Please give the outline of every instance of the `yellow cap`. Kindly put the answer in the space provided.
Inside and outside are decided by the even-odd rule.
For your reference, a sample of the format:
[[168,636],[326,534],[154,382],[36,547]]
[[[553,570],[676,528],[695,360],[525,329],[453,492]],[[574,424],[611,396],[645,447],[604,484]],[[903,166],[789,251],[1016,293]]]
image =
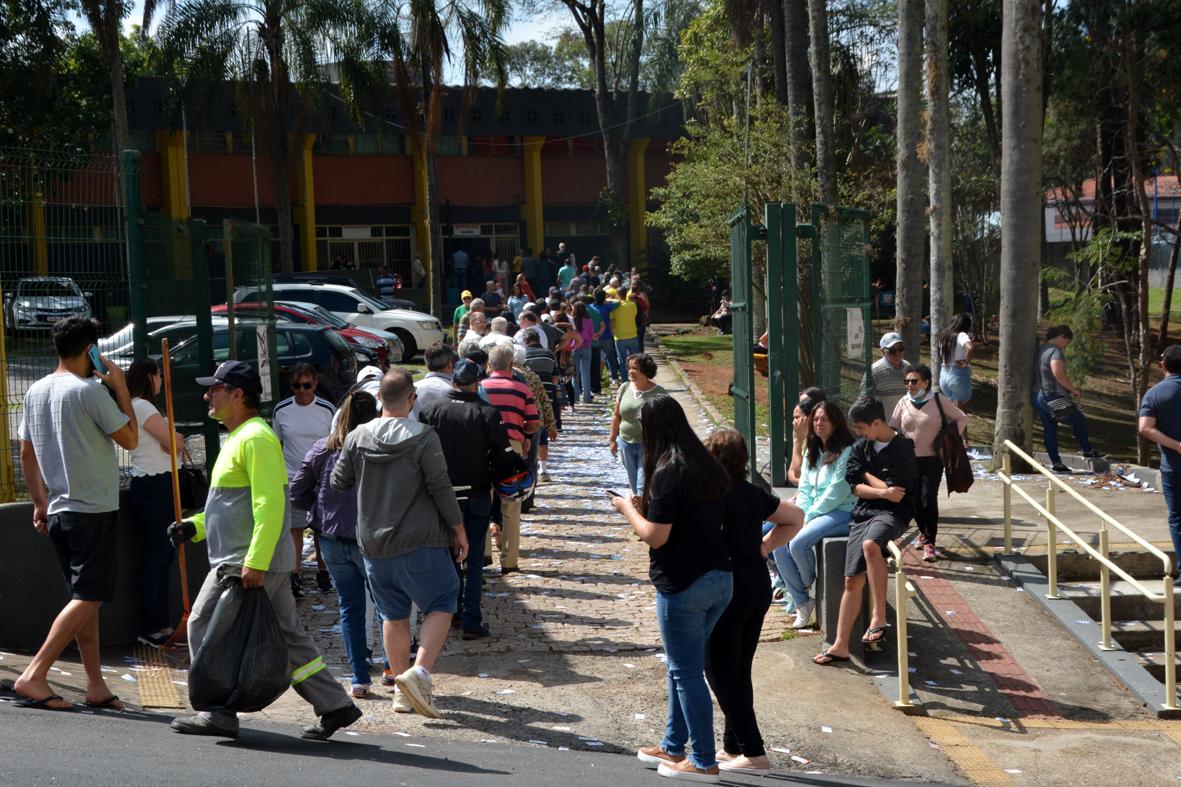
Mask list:
[[461,300],[465,298],[472,298],[473,296],[471,290],[463,290],[461,294]]

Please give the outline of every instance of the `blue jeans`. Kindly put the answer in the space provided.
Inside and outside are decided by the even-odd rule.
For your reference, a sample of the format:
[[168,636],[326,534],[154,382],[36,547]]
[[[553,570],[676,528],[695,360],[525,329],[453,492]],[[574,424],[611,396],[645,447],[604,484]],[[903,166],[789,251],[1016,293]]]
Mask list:
[[[1054,418],[1041,392],[1033,394],[1033,405],[1042,422],[1044,443],[1052,464],[1061,464],[1061,460],[1058,445],[1058,423]],[[1071,427],[1081,450],[1086,453],[1092,450],[1087,433],[1085,418],[1081,410],[1076,409],[1067,422]]]
[[591,348],[585,346],[573,351],[572,356],[575,366],[574,386],[577,398],[581,398],[583,402],[591,403],[593,390],[591,384]]
[[1180,575],[1176,564],[1181,558],[1181,473],[1161,468],[1161,474],[1162,492],[1165,498],[1168,512],[1168,521],[1169,529],[1175,551],[1174,568],[1175,575]]
[[797,606],[811,600],[809,589],[816,580],[816,567],[814,546],[825,538],[848,536],[852,513],[836,510],[810,519],[790,542],[772,553],[776,566]]
[[485,492],[483,496],[459,500],[469,547],[464,569],[460,569],[460,591],[459,604],[464,631],[476,632],[480,630],[482,622],[481,606],[486,536],[488,531],[492,504],[491,493]]
[[640,339],[637,337],[629,339],[616,339],[615,343],[619,366],[621,371],[622,379],[627,379],[627,360],[630,355],[641,352]]
[[347,657],[352,673],[352,681],[357,684],[370,684],[366,623],[366,600],[368,589],[364,562],[357,543],[320,534],[320,551],[338,592],[341,632]]
[[606,361],[612,380],[620,381],[624,379],[626,375],[621,375],[618,357],[613,338],[600,339],[600,348],[603,359]]
[[667,662],[668,686],[668,719],[661,747],[672,755],[684,755],[687,741],[692,740],[691,760],[697,768],[708,769],[717,765],[712,718],[712,702],[704,675],[707,640],[716,623],[729,604],[733,590],[733,577],[729,571],[713,570],[703,575],[683,591],[670,595],[657,590],[656,611]]
[[643,486],[643,466],[644,456],[642,443],[632,443],[625,440],[621,435],[617,440],[620,456],[628,477],[629,486],[633,494],[640,494]]

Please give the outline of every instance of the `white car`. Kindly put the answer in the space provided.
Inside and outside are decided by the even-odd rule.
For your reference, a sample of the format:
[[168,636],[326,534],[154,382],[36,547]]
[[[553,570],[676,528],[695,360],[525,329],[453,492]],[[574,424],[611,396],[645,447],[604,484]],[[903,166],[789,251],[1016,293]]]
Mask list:
[[[317,304],[353,324],[363,328],[374,328],[395,334],[404,344],[404,359],[409,360],[433,343],[444,341],[444,334],[440,321],[434,316],[410,310],[389,308],[385,304],[354,287],[340,284],[312,282],[278,282],[271,285],[275,301],[291,301]],[[233,295],[236,303],[259,301],[264,294],[256,288],[241,288]]]
[[6,326],[11,331],[27,329],[50,329],[57,320],[69,317],[88,319],[93,315],[89,300],[92,293],[82,291],[73,279],[62,277],[30,277],[18,280],[13,288],[4,294],[4,315]]

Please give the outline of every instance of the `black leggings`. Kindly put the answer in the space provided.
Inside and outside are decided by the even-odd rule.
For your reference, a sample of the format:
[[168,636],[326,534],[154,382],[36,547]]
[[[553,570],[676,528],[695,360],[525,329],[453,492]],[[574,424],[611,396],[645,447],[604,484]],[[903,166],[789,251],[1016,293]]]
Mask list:
[[717,622],[708,640],[706,656],[706,677],[725,716],[724,749],[729,754],[756,757],[765,755],[764,743],[759,730],[753,706],[752,666],[765,615],[771,603],[771,585],[769,576],[762,560],[746,562],[733,561],[733,595],[730,603]]
[[944,468],[940,458],[936,456],[918,457],[916,461],[919,475],[918,497],[915,508],[915,520],[920,533],[922,543],[934,543],[937,534],[939,513],[938,506],[938,496]]

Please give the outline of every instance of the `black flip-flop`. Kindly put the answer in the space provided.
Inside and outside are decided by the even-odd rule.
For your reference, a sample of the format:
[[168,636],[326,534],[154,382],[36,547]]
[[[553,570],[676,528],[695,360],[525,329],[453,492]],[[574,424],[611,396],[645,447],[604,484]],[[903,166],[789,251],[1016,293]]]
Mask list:
[[[827,649],[813,658],[813,663],[817,665],[824,666],[830,665],[834,663],[849,662],[850,656],[840,656],[832,653]],[[818,659],[828,659],[823,662]]]
[[97,702],[89,701],[85,701],[84,705],[89,708],[96,709],[107,709],[121,712],[127,707],[116,707],[115,702],[124,705],[117,695],[113,694],[104,700]]
[[54,711],[66,711],[73,710],[74,706],[72,704],[65,708],[53,707],[48,704],[55,701],[65,701],[64,698],[56,694],[52,694],[40,699],[27,698],[16,703],[17,707],[32,709]]
[[[880,627],[873,627],[868,629],[863,636],[861,641],[865,644],[876,644],[881,642],[884,640],[886,631],[889,626],[882,626]],[[872,636],[876,633],[877,636]]]

